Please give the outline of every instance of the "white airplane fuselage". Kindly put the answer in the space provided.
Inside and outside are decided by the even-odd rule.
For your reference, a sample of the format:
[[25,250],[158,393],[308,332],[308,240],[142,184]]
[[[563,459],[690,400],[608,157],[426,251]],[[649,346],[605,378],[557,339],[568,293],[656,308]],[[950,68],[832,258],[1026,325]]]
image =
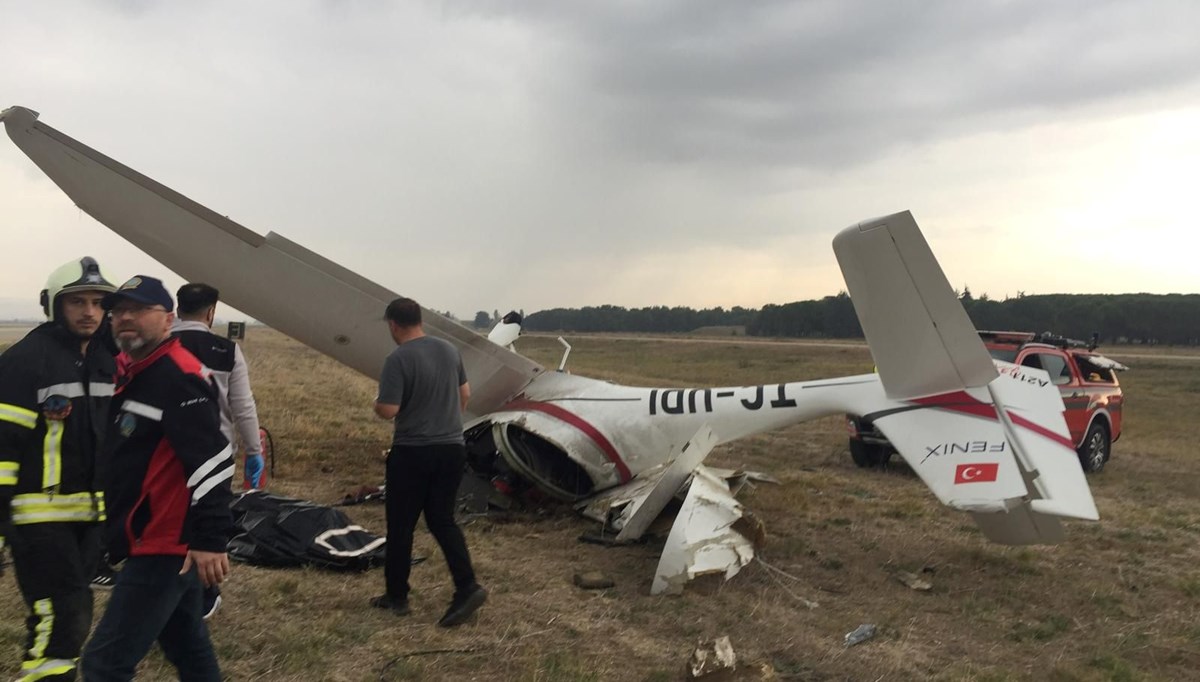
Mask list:
[[[683,445],[705,424],[712,428],[719,444],[814,418],[851,412],[862,413],[878,409],[887,401],[877,375],[869,374],[839,379],[750,386],[710,388],[654,388],[625,386],[558,372],[548,372],[535,378],[516,398],[467,426],[468,437],[485,437],[483,426],[489,423],[496,448],[512,468],[551,495],[571,501],[629,481],[643,471],[674,459]],[[535,447],[521,447],[511,436],[514,429],[535,435],[545,443]],[[586,482],[568,465],[545,460],[556,457],[567,458],[586,473]],[[556,474],[569,473],[569,480],[555,480]]]

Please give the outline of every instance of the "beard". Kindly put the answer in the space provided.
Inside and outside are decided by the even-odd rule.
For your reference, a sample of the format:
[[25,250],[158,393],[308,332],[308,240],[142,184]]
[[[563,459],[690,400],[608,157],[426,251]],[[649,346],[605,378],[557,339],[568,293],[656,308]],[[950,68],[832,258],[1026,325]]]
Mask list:
[[114,339],[118,348],[122,351],[128,353],[132,353],[141,349],[147,346],[148,340],[140,336],[133,336],[131,337],[117,337]]

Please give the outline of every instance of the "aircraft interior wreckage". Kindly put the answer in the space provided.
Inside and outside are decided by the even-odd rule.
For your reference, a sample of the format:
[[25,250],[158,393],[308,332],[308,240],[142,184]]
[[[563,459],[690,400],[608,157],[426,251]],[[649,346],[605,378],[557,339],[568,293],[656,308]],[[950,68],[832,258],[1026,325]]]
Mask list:
[[[426,331],[458,346],[472,390],[464,431],[469,449],[556,498],[575,503],[616,530],[618,541],[636,540],[675,495],[684,499],[660,560],[651,591],[674,594],[696,575],[722,571],[728,579],[753,558],[753,541],[737,529],[743,512],[726,479],[703,464],[706,455],[719,444],[813,418],[847,413],[869,417],[943,504],[970,515],[988,539],[1004,544],[1049,544],[1063,539],[1062,519],[1098,520],[1098,513],[1066,426],[1060,394],[1052,384],[1017,379],[1042,370],[1015,367],[990,358],[909,211],[852,224],[834,237],[833,247],[876,364],[878,373],[816,381],[712,388],[627,387],[548,369],[509,349],[514,333],[496,343],[430,310],[423,310]],[[0,114],[11,139],[79,208],[182,277],[216,285],[229,305],[375,379],[394,342],[380,327],[380,312],[397,294],[272,232],[260,235],[39,121],[37,112],[13,106]],[[948,442],[970,442],[969,452],[930,457],[930,446]]]

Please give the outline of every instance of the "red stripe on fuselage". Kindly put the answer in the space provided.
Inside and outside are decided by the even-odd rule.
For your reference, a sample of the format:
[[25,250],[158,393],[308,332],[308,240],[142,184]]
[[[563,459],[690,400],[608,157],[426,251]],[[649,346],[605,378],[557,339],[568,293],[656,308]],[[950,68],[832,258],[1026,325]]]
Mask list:
[[594,426],[582,418],[557,405],[543,402],[525,400],[509,403],[500,409],[505,410],[517,410],[524,409],[543,413],[573,426],[589,437],[616,467],[622,483],[628,482],[632,477],[628,468],[611,442]]

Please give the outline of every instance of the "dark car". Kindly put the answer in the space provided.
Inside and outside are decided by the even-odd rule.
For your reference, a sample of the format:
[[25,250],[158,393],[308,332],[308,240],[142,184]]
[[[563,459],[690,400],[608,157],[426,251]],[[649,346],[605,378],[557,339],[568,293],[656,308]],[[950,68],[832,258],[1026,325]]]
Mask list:
[[[1084,471],[1092,473],[1101,471],[1110,457],[1112,444],[1120,437],[1124,398],[1115,372],[1128,369],[1123,365],[1096,353],[1095,336],[1091,344],[1046,333],[979,331],[980,336],[989,352],[995,359],[1044,370],[1060,391],[1065,408],[1064,415]],[[853,461],[860,467],[877,467],[886,464],[895,450],[882,433],[870,422],[854,415],[847,415],[850,450]]]

